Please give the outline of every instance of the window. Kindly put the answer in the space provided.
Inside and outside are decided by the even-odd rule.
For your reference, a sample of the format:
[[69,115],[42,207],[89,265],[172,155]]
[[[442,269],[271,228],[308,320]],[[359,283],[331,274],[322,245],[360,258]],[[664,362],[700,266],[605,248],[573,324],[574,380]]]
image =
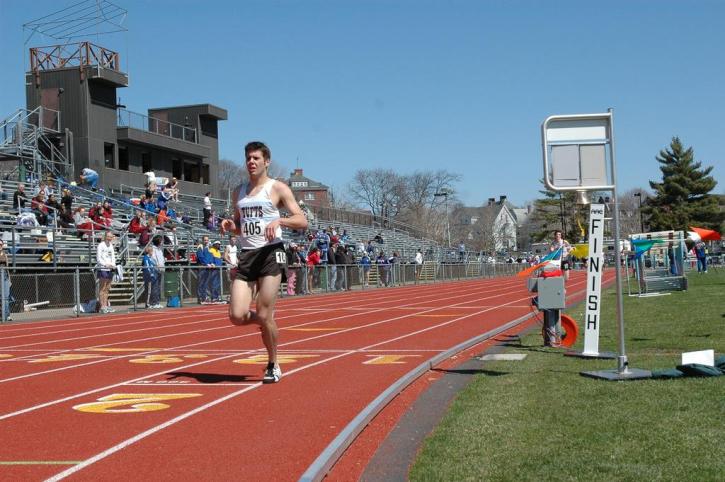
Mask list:
[[210,168],[208,164],[202,164],[202,171],[200,183],[209,184],[211,183],[210,178]]
[[183,169],[183,164],[181,160],[179,159],[172,159],[172,177],[176,177],[178,179],[182,179]]
[[116,107],[116,89],[111,85],[106,84],[100,81],[90,80],[88,82],[88,86],[91,102],[98,105],[115,109]]
[[141,163],[142,171],[143,173],[147,172],[152,171],[151,153],[149,152],[144,152],[142,153],[141,154]]
[[306,194],[305,192],[304,199],[307,201],[311,200],[315,200],[315,193],[313,192],[307,192]]
[[115,145],[111,143],[104,143],[104,153],[105,167],[111,168],[115,168]]
[[292,187],[306,187],[308,186],[308,182],[306,181],[293,181],[292,183]]
[[129,166],[128,149],[124,147],[118,147],[118,154],[119,161],[118,170],[124,170],[129,171]]
[[191,182],[199,182],[200,172],[199,165],[200,164],[196,161],[185,160],[183,168],[183,180]]
[[199,118],[201,130],[202,134],[209,137],[218,138],[217,118],[211,117],[204,115],[200,115]]

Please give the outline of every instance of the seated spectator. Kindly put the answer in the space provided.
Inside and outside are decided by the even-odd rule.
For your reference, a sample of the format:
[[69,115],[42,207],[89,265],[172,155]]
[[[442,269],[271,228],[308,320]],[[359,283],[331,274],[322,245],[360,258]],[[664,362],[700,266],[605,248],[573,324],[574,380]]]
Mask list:
[[192,219],[188,212],[185,212],[182,216],[181,218],[181,222],[188,225],[191,224]]
[[157,232],[155,220],[152,217],[147,219],[147,224],[146,229],[139,234],[138,242],[139,246],[143,247],[147,245],[151,240],[156,233]]
[[77,233],[80,238],[83,238],[84,235],[92,232],[95,228],[93,221],[87,216],[84,207],[80,206],[75,211],[73,218]]
[[379,233],[375,235],[374,240],[376,242],[379,244],[384,244],[384,240],[380,231]]
[[156,207],[158,211],[166,210],[168,206],[168,202],[169,202],[171,198],[171,194],[169,190],[164,186],[164,187],[157,198]]
[[22,227],[38,227],[39,224],[34,213],[30,212],[22,212],[17,217],[16,225]]
[[103,217],[103,206],[100,200],[89,210],[88,216],[94,224],[95,229],[102,229],[105,225]]
[[111,204],[109,200],[105,200],[103,203],[101,213],[105,226],[109,228],[111,227],[113,218],[113,210]]
[[36,219],[40,225],[47,225],[48,219],[48,209],[45,203],[45,199],[44,195],[41,190],[31,201],[31,210],[35,215]]
[[72,211],[63,208],[58,219],[58,225],[63,228],[68,229],[74,225],[74,221]]
[[169,220],[169,218],[167,214],[166,209],[160,209],[158,213],[157,218],[157,222],[160,227],[164,226]]
[[63,207],[60,204],[56,199],[54,194],[50,194],[46,203],[47,208],[48,206],[48,221],[51,222],[57,217],[58,219],[63,211]]
[[80,179],[80,183],[88,186],[94,191],[96,191],[98,183],[99,177],[98,173],[94,170],[89,168],[84,168],[81,173]]
[[340,241],[342,244],[346,244],[350,242],[351,239],[346,230],[347,229],[343,229],[342,233],[340,237]]
[[72,213],[72,206],[74,199],[73,195],[69,189],[66,188],[62,190],[62,195],[60,203],[62,204],[65,210]]
[[169,192],[173,201],[178,202],[178,198],[179,190],[178,181],[176,177],[172,177],[167,183],[165,187]]
[[147,229],[146,222],[146,216],[145,212],[140,210],[136,210],[135,214],[128,226],[128,232],[136,235],[140,235],[144,231]]

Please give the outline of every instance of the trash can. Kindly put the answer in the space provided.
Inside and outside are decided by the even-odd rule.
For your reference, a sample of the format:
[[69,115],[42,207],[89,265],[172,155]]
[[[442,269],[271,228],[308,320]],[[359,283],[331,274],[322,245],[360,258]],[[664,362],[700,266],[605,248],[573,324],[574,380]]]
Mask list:
[[167,306],[172,307],[176,307],[180,306],[179,291],[180,283],[179,272],[175,270],[168,270],[164,272],[163,285],[163,289],[164,295],[167,300]]

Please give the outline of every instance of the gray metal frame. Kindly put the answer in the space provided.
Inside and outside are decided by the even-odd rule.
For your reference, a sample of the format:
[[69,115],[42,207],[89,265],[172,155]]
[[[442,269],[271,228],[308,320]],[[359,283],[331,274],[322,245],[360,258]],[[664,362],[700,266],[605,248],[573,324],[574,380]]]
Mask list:
[[[563,115],[553,115],[546,118],[541,127],[544,176],[544,181],[547,188],[555,192],[576,191],[612,191],[615,255],[617,302],[617,308],[619,347],[617,372],[612,376],[602,374],[601,378],[613,380],[629,379],[639,377],[630,372],[625,348],[624,333],[623,288],[620,237],[619,206],[616,187],[616,166],[613,117],[613,109],[609,108],[606,113]],[[568,142],[568,144],[610,144],[609,155],[611,184],[598,185],[562,186],[555,186],[549,178],[549,152],[548,129],[550,124],[555,121],[570,121],[574,122],[584,120],[603,120],[607,122],[607,135],[605,139],[594,142]],[[638,374],[642,371],[634,371]],[[590,376],[595,372],[589,372]]]

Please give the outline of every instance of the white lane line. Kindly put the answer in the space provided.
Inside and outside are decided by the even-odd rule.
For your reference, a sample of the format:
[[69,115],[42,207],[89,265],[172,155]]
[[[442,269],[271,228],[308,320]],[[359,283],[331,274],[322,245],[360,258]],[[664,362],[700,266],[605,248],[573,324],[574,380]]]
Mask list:
[[[159,372],[99,388],[90,390],[79,394],[73,395],[43,403],[3,415],[0,415],[0,420],[6,419],[53,405],[84,396],[120,386],[126,383],[137,382],[144,379],[162,375],[168,372],[168,367],[164,370]],[[355,327],[342,331],[320,335],[278,345],[281,348],[296,343],[340,334],[355,330],[366,328],[412,316],[411,313],[401,316]],[[259,349],[249,350],[239,353],[212,359],[205,360],[180,367],[173,367],[176,371],[223,360],[237,356],[262,352],[263,348]],[[475,295],[478,291],[473,291],[465,295],[455,296],[451,298],[458,298],[462,296]],[[100,363],[97,361],[84,364],[86,365]],[[248,336],[257,335],[254,333],[241,336]],[[508,293],[493,296],[496,297],[503,296]]]
[[[261,386],[261,382],[232,393],[201,406],[145,431],[118,444],[48,479],[44,482],[57,482],[135,443],[194,415]],[[357,349],[340,354],[299,367],[288,372],[285,376],[289,376],[304,370],[346,356],[359,352]],[[363,349],[369,349],[387,343],[395,341],[443,326],[448,325],[458,320],[451,320],[441,324],[423,329],[418,331],[364,347]],[[459,320],[468,318],[496,308],[489,308],[480,312],[464,315]],[[333,334],[326,334],[318,337],[328,336]],[[515,303],[525,298],[514,300]]]
[[[96,360],[57,368],[44,371],[30,373],[5,379],[0,379],[0,383],[8,382],[42,375],[96,364],[107,361],[112,361],[129,357],[135,355],[143,355],[184,348],[208,344],[256,335],[256,332],[244,335],[235,335],[228,337],[185,345],[178,347],[152,350],[131,355],[122,355],[104,360]],[[95,345],[96,348],[153,340],[157,340],[163,338],[172,337],[222,329],[236,329],[231,325],[217,327],[181,333],[173,333],[165,335],[101,345]],[[286,330],[342,319],[350,317],[355,315],[344,315],[286,327],[279,329]],[[480,291],[479,287],[464,294],[460,294],[446,298],[438,298],[438,300],[442,300],[458,298]],[[376,313],[388,310],[388,307],[368,310],[368,313]],[[205,320],[206,322],[225,319],[225,317],[217,319]],[[415,305],[417,303],[411,303],[405,306]],[[421,297],[414,297],[411,299],[416,299]],[[292,318],[292,316],[282,318]]]

